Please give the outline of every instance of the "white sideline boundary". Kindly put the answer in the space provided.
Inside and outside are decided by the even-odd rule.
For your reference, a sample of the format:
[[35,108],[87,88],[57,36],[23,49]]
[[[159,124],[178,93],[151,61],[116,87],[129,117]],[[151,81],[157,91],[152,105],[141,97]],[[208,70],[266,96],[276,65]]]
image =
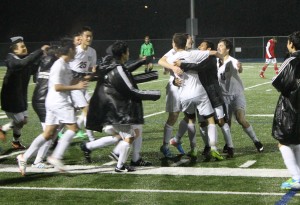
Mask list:
[[[287,169],[260,169],[238,168],[214,168],[192,167],[150,167],[136,167],[137,170],[134,172],[127,172],[123,174],[140,175],[165,175],[188,176],[222,176],[245,177],[258,177],[271,178],[275,177],[282,178],[289,178],[290,175]],[[65,167],[66,173],[76,174],[91,173],[121,174],[115,172],[113,166],[93,166],[71,165],[66,165]],[[33,173],[54,173],[59,171],[55,168],[45,169],[34,168],[29,165],[26,169],[26,174]],[[10,173],[8,172],[20,173],[19,169],[17,165],[1,165],[0,172],[5,173],[3,172]]]
[[178,190],[165,190],[137,189],[108,189],[88,188],[72,188],[58,187],[54,188],[50,187],[14,187],[0,186],[0,189],[7,190],[33,190],[54,191],[77,191],[84,192],[82,191],[95,192],[128,192],[149,193],[167,193],[188,194],[208,194],[229,195],[243,195],[270,196],[282,196],[286,194],[287,193],[281,193],[267,192],[263,193],[257,192],[240,192],[220,191],[205,191],[197,190],[199,191]]

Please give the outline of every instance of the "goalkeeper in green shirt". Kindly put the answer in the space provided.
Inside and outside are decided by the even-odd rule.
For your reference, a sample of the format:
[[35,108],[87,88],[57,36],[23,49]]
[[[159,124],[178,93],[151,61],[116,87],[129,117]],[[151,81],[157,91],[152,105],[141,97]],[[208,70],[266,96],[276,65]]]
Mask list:
[[154,50],[153,45],[150,41],[149,36],[145,36],[145,44],[144,42],[141,46],[140,53],[140,58],[144,58],[146,59],[145,66],[145,72],[148,72],[152,70],[153,68],[153,63],[152,63],[155,58],[154,55]]

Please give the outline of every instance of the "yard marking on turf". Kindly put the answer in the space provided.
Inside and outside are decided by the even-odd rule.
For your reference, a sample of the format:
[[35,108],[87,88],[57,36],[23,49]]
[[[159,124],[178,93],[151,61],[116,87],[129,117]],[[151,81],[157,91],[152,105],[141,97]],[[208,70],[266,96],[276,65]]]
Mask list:
[[[136,167],[136,172],[128,172],[125,174],[138,175],[154,175],[189,176],[219,176],[242,177],[255,177],[272,178],[277,177],[282,178],[286,177],[289,178],[290,174],[287,169],[262,169],[240,168],[215,168],[193,167],[156,167],[150,166],[148,167]],[[114,171],[114,167],[96,166],[66,165],[64,170],[68,173],[73,174],[96,173],[119,174]],[[45,169],[41,169],[28,166],[26,172],[29,176],[29,173],[55,173],[59,171],[54,168]],[[19,169],[17,165],[9,165],[1,164],[0,172],[9,172],[20,173]]]
[[249,114],[246,116],[257,117],[274,117],[274,114]]
[[247,90],[260,86],[267,84],[270,84],[271,82],[272,81],[268,82],[267,82],[259,84],[245,88],[245,90]]
[[238,167],[242,168],[247,168],[251,166],[256,163],[256,160],[250,160],[248,161]]
[[4,155],[0,156],[0,159],[6,158],[20,154],[24,153],[26,150],[21,150],[23,151],[14,152],[10,154],[6,155]]
[[165,113],[165,111],[161,111],[159,112],[158,112],[144,116],[144,118],[146,118],[157,115],[164,113]]
[[270,196],[281,196],[285,194],[286,193],[266,192],[262,193],[258,192],[243,192],[223,191],[205,191],[197,190],[199,191],[177,190],[170,190],[140,189],[110,189],[90,188],[72,188],[58,187],[54,188],[50,187],[18,187],[0,186],[0,189],[9,190],[34,190],[55,191],[78,191],[83,192],[81,191],[94,192],[126,192],[153,193],[178,193],[178,194],[182,193],[187,194],[208,194],[229,195],[243,195]]

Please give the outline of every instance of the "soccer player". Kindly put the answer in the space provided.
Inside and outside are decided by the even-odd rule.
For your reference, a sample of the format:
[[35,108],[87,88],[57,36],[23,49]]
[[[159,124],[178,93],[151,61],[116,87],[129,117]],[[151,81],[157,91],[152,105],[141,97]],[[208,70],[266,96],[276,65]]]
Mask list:
[[154,54],[154,49],[153,45],[150,41],[150,40],[149,36],[145,36],[144,41],[145,42],[141,45],[140,52],[140,58],[146,58],[145,67],[145,72],[147,72],[152,71],[153,67],[153,60],[155,59]]
[[[168,112],[168,118],[164,126],[163,137],[163,142],[160,150],[166,158],[172,158],[173,156],[169,148],[169,143],[172,137],[173,127],[177,120],[180,112],[180,103],[179,96],[178,91],[179,93],[179,87],[174,85],[173,82],[175,79],[175,72],[182,75],[182,70],[177,66],[168,63],[167,58],[172,56],[176,54],[176,50],[173,48],[167,52],[163,57],[159,59],[158,64],[162,66],[166,70],[170,71],[170,76],[169,81],[166,87],[166,112]],[[187,131],[188,127],[187,119],[182,119],[179,124],[178,136]],[[188,36],[186,46],[186,50],[191,49],[193,42],[191,36]],[[178,142],[177,144],[177,148],[181,154],[186,154],[182,148]],[[193,132],[193,126],[190,126],[191,130],[191,136]]]
[[[188,63],[182,63],[179,59],[175,64],[185,71],[192,70],[197,71],[200,81],[204,87],[207,93],[211,103],[215,111],[215,121],[220,127],[222,131],[224,138],[226,142],[226,149],[223,149],[223,152],[227,153],[227,158],[232,158],[234,154],[234,151],[230,128],[225,117],[226,111],[224,111],[225,107],[221,88],[220,88],[217,75],[217,70],[216,57],[212,56],[204,61],[198,64]],[[207,122],[202,116],[198,116],[200,130],[200,134],[205,144],[204,150],[202,154],[207,157],[209,157],[210,148],[209,144],[209,140],[207,134]],[[214,50],[214,44],[208,40],[204,40],[198,47],[199,50]],[[180,141],[179,137],[183,137],[176,135],[176,141]]]
[[[183,82],[179,90],[179,97],[181,109],[189,118],[189,124],[195,125],[192,119],[196,118],[194,117],[196,108],[202,116],[203,115],[208,122],[208,134],[210,142],[211,148],[211,156],[218,160],[222,160],[223,158],[218,152],[216,147],[217,139],[217,135],[215,123],[213,116],[214,112],[206,92],[203,86],[199,80],[198,73],[197,71],[188,71],[183,73],[181,78]],[[171,65],[178,59],[182,59],[183,62],[192,63],[200,63],[211,55],[216,55],[216,51],[202,51],[196,50],[186,51],[185,47],[187,39],[185,34],[175,34],[173,37],[173,47],[176,52],[174,55],[167,58],[167,62]],[[195,134],[190,140],[191,147],[191,151],[195,150],[196,146]]]
[[44,50],[50,46],[46,45],[43,46],[39,49],[29,54],[23,38],[22,36],[11,37],[11,43],[10,48],[11,52],[7,56],[5,62],[6,62],[7,70],[3,80],[2,88],[1,93],[1,109],[4,110],[8,118],[12,120],[10,123],[3,125],[1,129],[5,132],[13,128],[13,136],[12,147],[15,149],[25,149],[26,147],[20,143],[20,139],[22,132],[23,126],[27,123],[28,119],[28,114],[27,110],[28,106],[27,93],[28,86],[31,76],[37,72],[38,66],[38,62],[43,53]]
[[[76,48],[76,53],[75,58],[71,61],[69,63],[72,70],[75,78],[88,80],[91,78],[91,74],[93,73],[96,66],[97,60],[96,50],[90,47],[93,39],[93,30],[89,27],[86,26],[81,29],[80,34],[80,44]],[[82,110],[82,115],[78,118],[77,122],[80,128],[86,122],[86,117],[88,110],[88,104],[90,99],[90,95],[88,94],[87,90],[72,90],[71,93],[72,100],[74,104],[75,108]],[[91,130],[86,129],[86,133],[90,141],[95,140],[93,133]]]
[[27,161],[44,143],[53,138],[53,136],[60,123],[64,124],[67,129],[53,152],[52,155],[47,158],[47,161],[59,170],[64,171],[64,165],[61,160],[65,151],[78,130],[79,129],[76,122],[75,110],[72,103],[70,100],[70,90],[78,90],[85,89],[88,85],[87,81],[77,81],[73,79],[72,71],[69,66],[68,62],[74,58],[75,54],[75,46],[72,39],[64,38],[61,42],[61,46],[58,51],[60,57],[55,62],[51,68],[49,76],[48,92],[46,99],[46,118],[45,122],[46,126],[44,132],[37,136],[34,140],[26,152],[17,156],[18,164],[20,171],[23,176],[26,174],[26,167]]
[[281,185],[281,189],[300,189],[300,142],[299,113],[298,113],[300,101],[300,87],[299,83],[300,79],[300,31],[296,31],[288,36],[287,44],[287,48],[290,54],[290,56],[281,65],[278,75],[273,78],[272,84],[280,93],[280,95],[276,107],[273,121],[272,136],[279,142],[278,146],[285,164],[292,177]]
[[276,75],[278,74],[277,59],[276,61],[275,50],[275,46],[277,42],[277,38],[276,37],[272,37],[268,42],[266,46],[265,63],[265,64],[262,69],[259,76],[262,78],[265,78],[264,73],[266,70],[269,64],[272,63],[274,66],[274,70]]
[[[84,152],[86,159],[90,158],[89,156],[92,150],[106,146],[118,143],[120,144],[120,152],[115,172],[131,171],[135,171],[135,169],[125,164],[129,154],[130,146],[137,135],[134,125],[144,124],[142,100],[158,100],[160,97],[160,91],[140,91],[137,86],[128,69],[123,65],[129,60],[129,48],[126,42],[122,41],[117,41],[111,46],[112,50],[113,58],[107,61],[106,65],[104,64],[100,67],[98,76],[104,76],[99,78],[93,95],[90,102],[90,107],[87,118],[87,128],[97,131],[102,131],[102,128],[107,129],[107,126],[110,126],[110,136],[103,137],[94,141],[82,144],[81,148]],[[140,63],[135,66],[139,67],[144,63],[144,59]]]
[[234,114],[238,123],[241,125],[244,131],[250,138],[253,142],[258,152],[263,152],[264,148],[262,144],[257,137],[253,129],[253,128],[245,118],[246,100],[244,94],[244,87],[242,81],[239,76],[243,69],[241,63],[236,59],[231,56],[230,55],[233,47],[232,42],[227,39],[222,39],[218,42],[218,46],[217,48],[218,52],[223,56],[223,60],[219,59],[217,63],[218,69],[218,78],[220,85],[222,89],[222,92],[227,109],[229,119],[228,123],[230,127],[231,125],[232,114]]

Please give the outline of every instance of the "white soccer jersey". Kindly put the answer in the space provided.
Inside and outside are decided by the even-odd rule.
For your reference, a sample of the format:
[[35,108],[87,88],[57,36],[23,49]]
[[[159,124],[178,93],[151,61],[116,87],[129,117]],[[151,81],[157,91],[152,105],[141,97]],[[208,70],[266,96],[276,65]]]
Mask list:
[[57,84],[70,85],[73,78],[72,77],[72,72],[70,68],[68,63],[67,63],[61,58],[59,58],[59,59],[55,61],[50,70],[48,86],[48,91],[46,99],[46,108],[49,109],[57,109],[69,106],[72,106],[70,99],[70,91],[57,92],[55,89],[55,85]]
[[[180,100],[182,101],[193,98],[199,96],[205,91],[200,81],[198,76],[198,72],[194,71],[187,71],[186,73],[185,71],[181,77],[183,81],[183,83],[179,90]],[[187,51],[183,50],[185,51],[180,51],[175,53],[174,55],[167,58],[167,62],[171,64],[173,64],[176,60],[181,59],[182,62],[189,63],[200,63],[204,60],[209,57],[209,51],[205,51],[195,50]]]
[[225,60],[223,65],[219,67],[219,60],[217,64],[218,66],[218,78],[220,85],[221,86],[223,95],[236,95],[243,92],[244,91],[244,87],[242,81],[239,76],[237,64],[238,64],[238,60],[230,56],[229,57],[226,61]]
[[76,54],[73,60],[69,62],[71,69],[79,73],[90,73],[89,68],[95,66],[96,66],[97,60],[96,50],[90,47],[89,46],[87,50],[83,50],[79,44],[76,48]]
[[[176,54],[176,51],[173,49],[169,50],[164,56],[164,57],[168,58]],[[170,71],[170,75],[169,82],[173,83],[174,77],[175,79],[174,73],[171,69]]]

